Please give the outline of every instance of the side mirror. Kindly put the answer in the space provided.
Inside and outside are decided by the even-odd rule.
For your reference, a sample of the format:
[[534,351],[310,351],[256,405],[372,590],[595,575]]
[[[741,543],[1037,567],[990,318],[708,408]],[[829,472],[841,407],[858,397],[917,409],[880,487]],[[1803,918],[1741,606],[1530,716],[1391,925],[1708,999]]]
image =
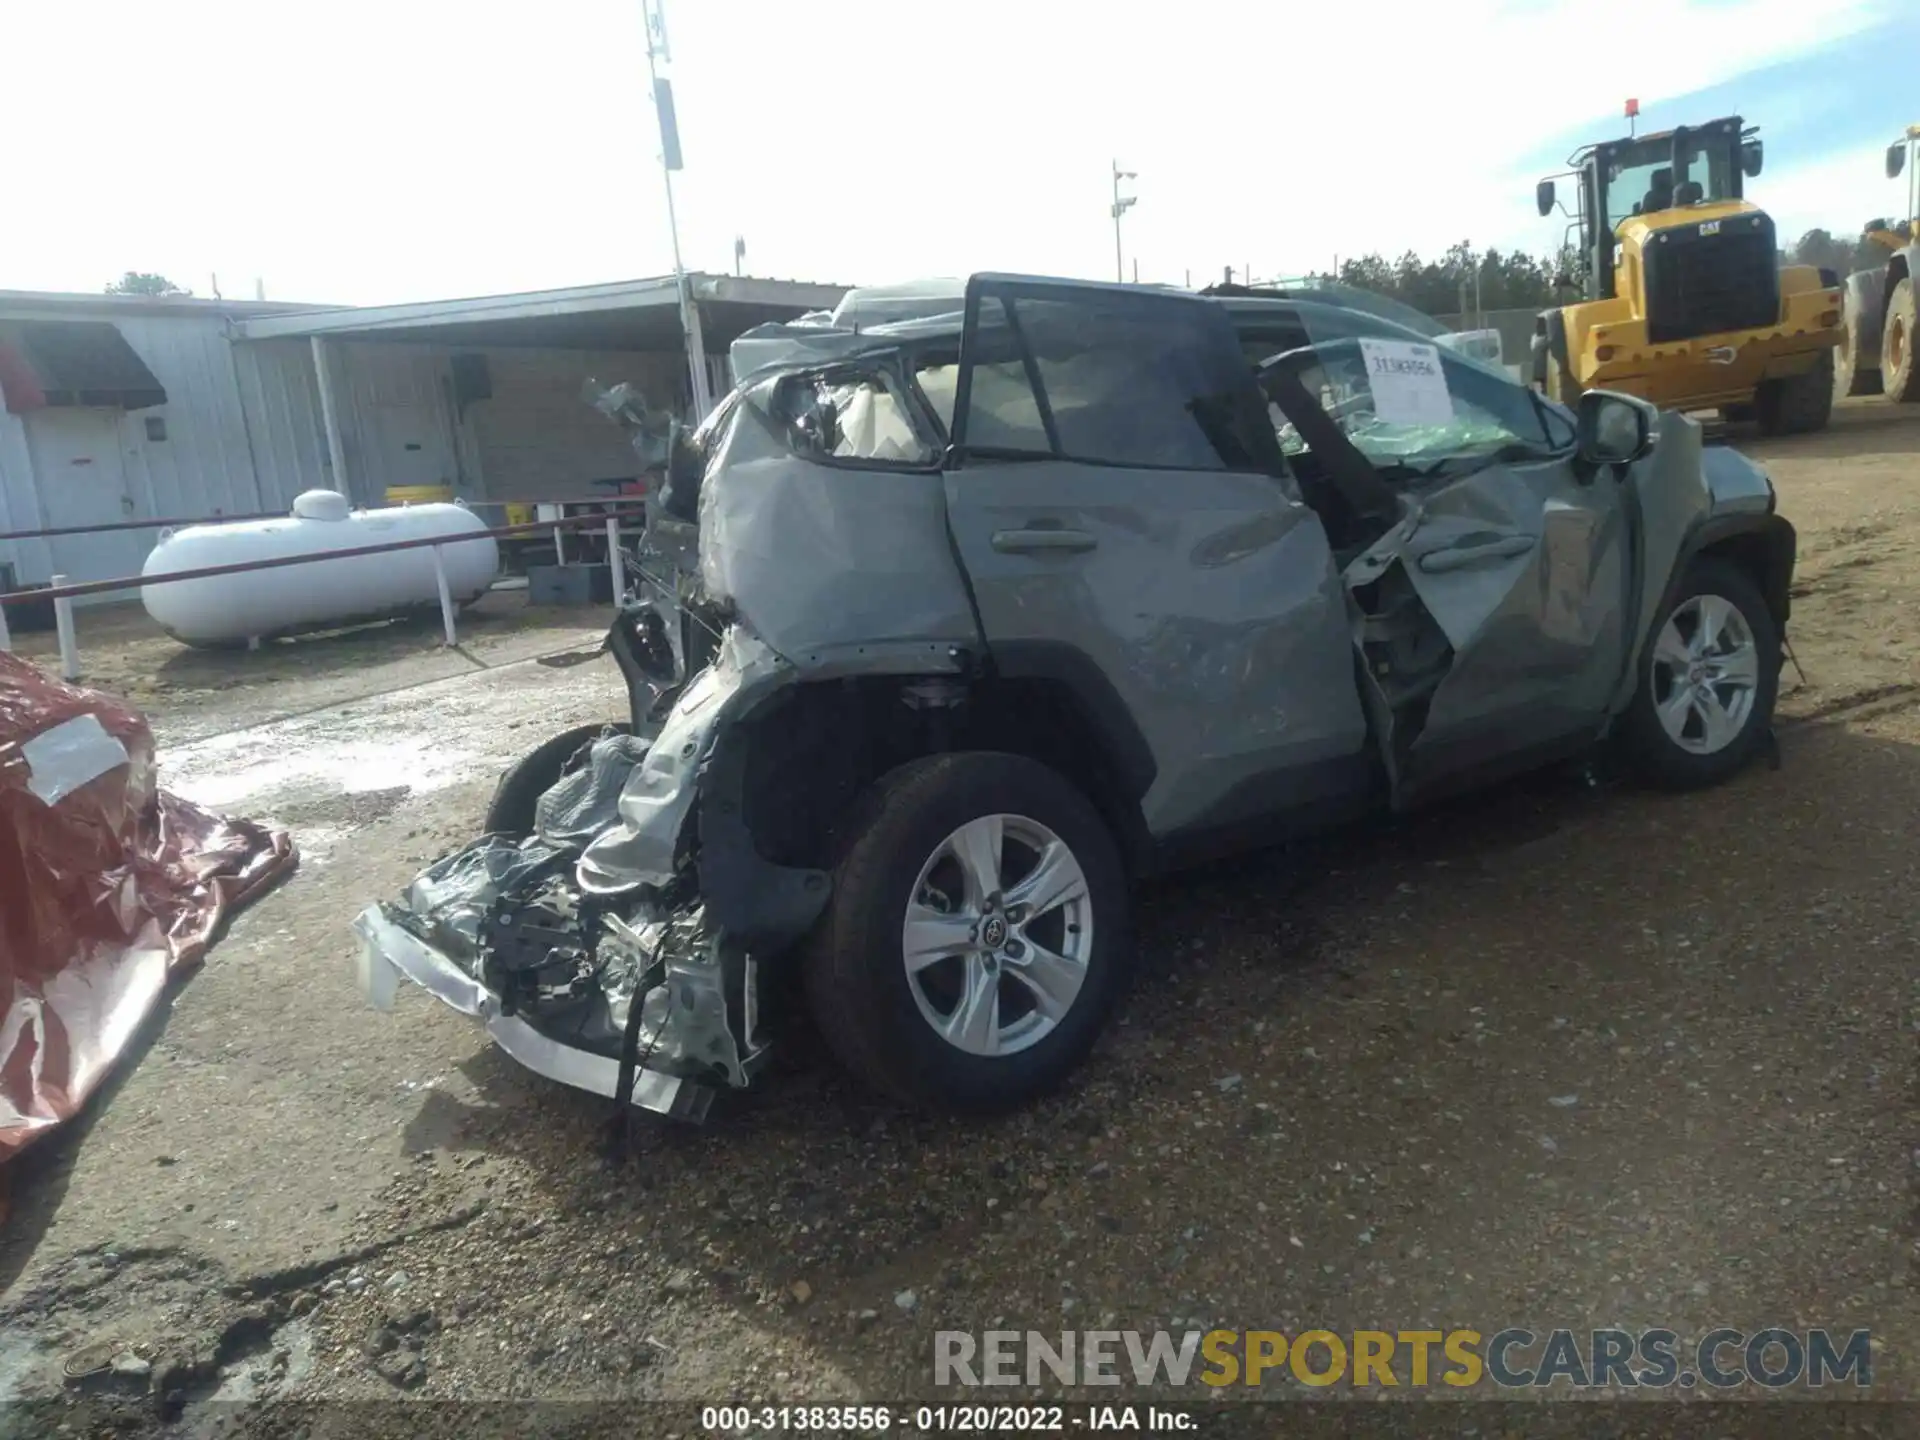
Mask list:
[[1757,138],[1743,143],[1741,150],[1741,162],[1743,174],[1750,178],[1759,176],[1762,172],[1764,160],[1763,142]]
[[1886,152],[1885,163],[1885,173],[1888,179],[1899,177],[1905,166],[1907,151],[1906,142],[1902,141],[1891,145]]
[[1615,392],[1597,390],[1584,392],[1579,399],[1576,418],[1576,443],[1578,458],[1593,467],[1628,464],[1641,458],[1651,450],[1656,409],[1644,400]]
[[1556,189],[1554,181],[1550,179],[1538,181],[1536,188],[1536,203],[1539,215],[1543,217],[1549,216],[1554,209]]

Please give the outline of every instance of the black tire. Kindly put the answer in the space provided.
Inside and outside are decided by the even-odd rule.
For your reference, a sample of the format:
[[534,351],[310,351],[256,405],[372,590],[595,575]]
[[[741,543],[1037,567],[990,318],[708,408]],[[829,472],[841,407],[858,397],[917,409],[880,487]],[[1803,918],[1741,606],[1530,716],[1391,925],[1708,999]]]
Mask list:
[[583,756],[587,745],[608,729],[627,734],[632,727],[624,722],[598,722],[573,728],[545,742],[509,767],[500,779],[483,823],[483,832],[522,838],[535,830],[537,800]]
[[1889,296],[1882,334],[1882,355],[1880,372],[1885,393],[1890,399],[1900,403],[1920,403],[1920,364],[1916,364],[1916,344],[1920,344],[1920,317],[1916,317],[1916,295],[1911,276],[1900,279]]
[[[1130,982],[1133,957],[1131,904],[1125,871],[1115,841],[1094,806],[1060,774],[1031,759],[1011,754],[973,752],[918,759],[884,776],[862,799],[836,872],[833,898],[801,957],[809,1008],[832,1053],[857,1077],[891,1098],[917,1108],[986,1113],[1018,1106],[1052,1089],[1082,1062]],[[1051,1031],[1025,1049],[994,1057],[970,1053],[945,1040],[922,1012],[904,967],[902,930],[907,905],[923,868],[960,827],[981,816],[1016,815],[1045,827],[1066,844],[1084,874],[1094,933],[1080,990]],[[995,982],[1002,996],[1020,988],[1009,978]]]
[[[1720,559],[1701,559],[1690,567],[1656,619],[1642,662],[1640,684],[1622,725],[1626,748],[1637,770],[1649,781],[1666,789],[1687,790],[1718,784],[1748,764],[1763,745],[1771,727],[1781,663],[1780,627],[1756,585],[1746,572]],[[1736,736],[1721,748],[1705,753],[1691,750],[1669,735],[1657,712],[1657,701],[1671,695],[1671,670],[1658,657],[1660,635],[1676,612],[1701,596],[1718,596],[1737,610],[1753,642],[1757,671],[1751,704]]]
[[1824,351],[1812,369],[1800,375],[1764,382],[1756,393],[1756,415],[1763,434],[1774,435],[1810,433],[1824,429],[1830,421],[1836,383],[1834,376],[1834,352],[1830,349]]
[[1844,304],[1840,344],[1834,350],[1833,392],[1835,399],[1877,393],[1879,386],[1878,356],[1866,357],[1861,355],[1858,343],[1859,335],[1858,302],[1850,290]]

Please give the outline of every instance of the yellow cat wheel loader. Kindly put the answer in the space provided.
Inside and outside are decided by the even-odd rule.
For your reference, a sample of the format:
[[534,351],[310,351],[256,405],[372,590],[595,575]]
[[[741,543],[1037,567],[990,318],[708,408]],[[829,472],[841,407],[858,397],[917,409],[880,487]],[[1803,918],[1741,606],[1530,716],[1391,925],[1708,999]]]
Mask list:
[[[1583,299],[1544,312],[1537,318],[1532,356],[1535,383],[1551,397],[1570,404],[1585,389],[1621,390],[1674,410],[1718,409],[1729,419],[1755,418],[1769,434],[1824,429],[1832,405],[1834,351],[1841,338],[1841,294],[1837,274],[1810,266],[1780,266],[1774,224],[1767,213],[1743,197],[1743,181],[1760,174],[1764,151],[1755,131],[1734,116],[1671,131],[1600,142],[1576,152],[1568,161],[1577,189],[1580,275],[1562,281],[1582,286]],[[1538,211],[1545,217],[1557,208],[1554,178],[1536,187]]]
[[1890,179],[1908,175],[1905,220],[1876,219],[1867,223],[1865,239],[1889,252],[1887,264],[1848,275],[1844,297],[1844,336],[1836,354],[1834,382],[1836,396],[1881,393],[1898,402],[1920,403],[1920,365],[1915,365],[1916,287],[1920,285],[1920,246],[1913,237],[1920,228],[1920,126],[1914,124],[1886,151],[1886,175]]

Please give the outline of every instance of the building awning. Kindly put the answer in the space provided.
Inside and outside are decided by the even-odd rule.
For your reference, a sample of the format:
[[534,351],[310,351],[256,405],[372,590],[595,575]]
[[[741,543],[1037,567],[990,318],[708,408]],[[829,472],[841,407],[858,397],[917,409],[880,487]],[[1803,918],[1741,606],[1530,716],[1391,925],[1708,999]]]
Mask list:
[[[677,279],[667,276],[572,288],[455,300],[319,310],[247,318],[234,326],[238,338],[254,340],[316,337],[358,342],[393,341],[464,347],[514,347],[622,351],[675,351],[683,344]],[[811,310],[830,310],[846,292],[847,286],[692,272],[687,277],[690,297],[698,307],[702,336],[710,352],[723,354],[736,335],[759,324],[791,320]]]
[[16,414],[47,407],[101,406],[137,410],[166,403],[166,390],[112,322],[104,321],[20,321],[0,323],[0,389],[8,411]]

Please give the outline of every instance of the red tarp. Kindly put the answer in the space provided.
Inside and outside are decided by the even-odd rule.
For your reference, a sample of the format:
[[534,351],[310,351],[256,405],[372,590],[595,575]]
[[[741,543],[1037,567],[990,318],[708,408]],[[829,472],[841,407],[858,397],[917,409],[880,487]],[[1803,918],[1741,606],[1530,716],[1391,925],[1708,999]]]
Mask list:
[[175,970],[198,963],[230,914],[296,867],[298,855],[287,833],[217,815],[157,789],[152,734],[141,714],[113,697],[60,683],[10,655],[0,653],[0,1163],[79,1109],[129,1043]]

